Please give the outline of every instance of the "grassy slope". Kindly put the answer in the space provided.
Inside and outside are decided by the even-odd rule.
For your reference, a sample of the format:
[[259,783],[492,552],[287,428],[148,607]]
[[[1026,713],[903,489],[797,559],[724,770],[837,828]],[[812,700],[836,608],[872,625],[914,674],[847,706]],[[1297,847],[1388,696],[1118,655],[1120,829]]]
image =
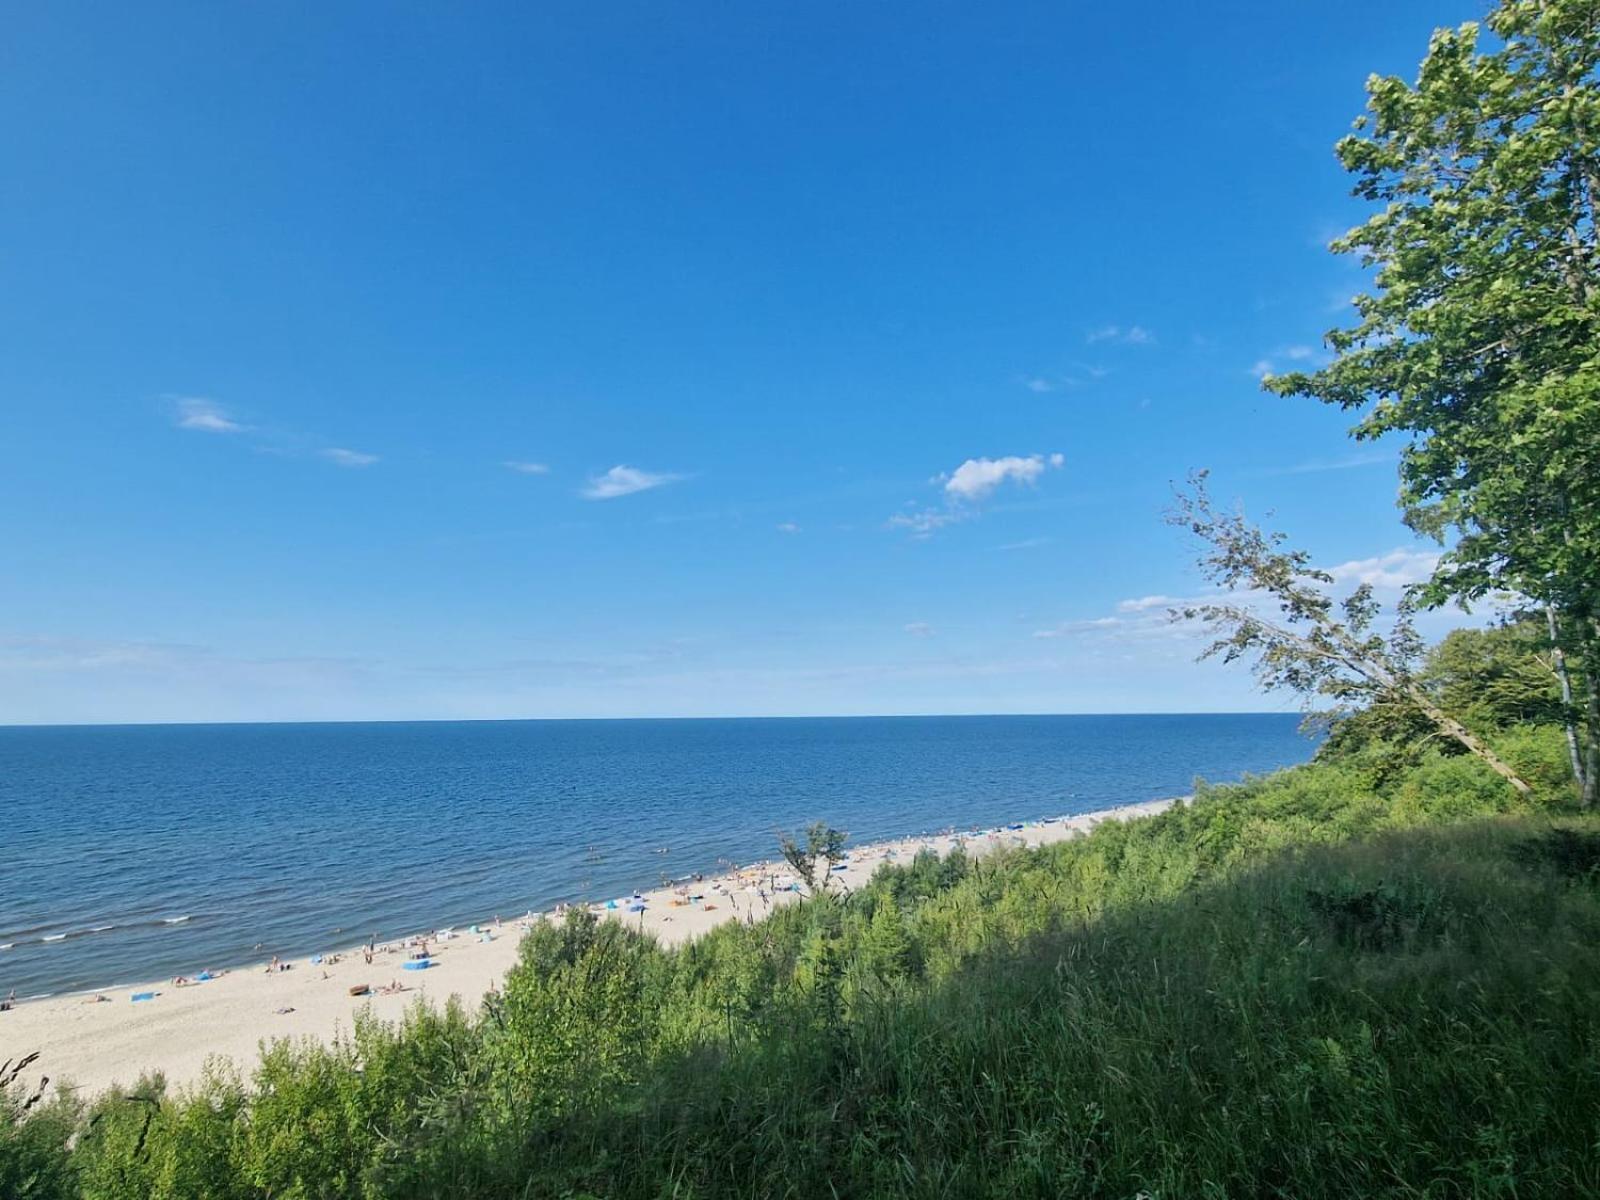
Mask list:
[[[403,1031],[369,1027],[340,1050],[278,1048],[248,1085],[221,1077],[191,1096],[151,1103],[115,1097],[85,1115],[62,1101],[0,1128],[0,1194],[119,1196],[530,1195],[1288,1196],[1600,1194],[1599,898],[1590,877],[1600,822],[1563,813],[1559,746],[1533,733],[1507,747],[1543,785],[1540,803],[1513,811],[1508,791],[1464,760],[1431,760],[1380,787],[1360,765],[1308,767],[1236,788],[1206,789],[1195,805],[1079,841],[980,864],[923,862],[885,873],[851,900],[787,910],[755,928],[729,927],[682,951],[664,952],[615,927],[576,924],[528,938],[522,968],[482,1016],[416,1014]],[[86,1129],[69,1156],[60,1147],[71,1128]]]

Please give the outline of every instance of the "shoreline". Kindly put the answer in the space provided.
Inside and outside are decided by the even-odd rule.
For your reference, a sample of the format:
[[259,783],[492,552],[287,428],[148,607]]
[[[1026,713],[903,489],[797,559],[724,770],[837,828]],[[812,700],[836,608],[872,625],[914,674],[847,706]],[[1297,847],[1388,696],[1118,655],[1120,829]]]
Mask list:
[[[419,997],[437,1005],[454,995],[472,1007],[515,966],[522,935],[537,922],[559,917],[560,908],[503,921],[495,918],[464,929],[433,930],[379,943],[369,965],[363,944],[288,961],[279,971],[262,962],[219,971],[202,980],[123,983],[20,1000],[0,1015],[0,1061],[39,1052],[33,1069],[90,1097],[117,1083],[133,1085],[142,1074],[160,1071],[175,1088],[198,1081],[209,1058],[231,1058],[247,1075],[265,1042],[288,1037],[328,1041],[349,1031],[363,1008],[383,1020],[395,1020]],[[729,920],[755,921],[798,897],[795,875],[781,857],[581,906],[653,935],[664,945],[679,945]],[[960,844],[977,856],[1008,846],[1038,846],[1076,837],[1102,822],[1152,815],[1190,797],[1173,797],[986,829],[906,837],[851,846],[833,876],[848,891],[865,884],[884,862],[906,862],[925,849],[943,856]],[[430,953],[427,968],[413,965],[419,939]]]

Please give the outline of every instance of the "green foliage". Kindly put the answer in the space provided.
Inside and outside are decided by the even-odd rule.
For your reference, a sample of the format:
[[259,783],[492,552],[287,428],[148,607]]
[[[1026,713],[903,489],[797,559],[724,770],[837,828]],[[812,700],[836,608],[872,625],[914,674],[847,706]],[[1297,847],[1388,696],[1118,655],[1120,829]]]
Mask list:
[[78,1170],[67,1149],[82,1116],[77,1106],[66,1094],[47,1096],[47,1085],[25,1074],[32,1057],[0,1064],[0,1196],[20,1200],[47,1200],[73,1194]]
[[1460,629],[1452,631],[1428,653],[1420,678],[1445,710],[1460,714],[1463,722],[1487,734],[1519,724],[1559,724],[1564,718],[1561,697],[1549,655],[1550,645],[1543,618],[1524,616],[1488,629]]
[[523,939],[519,963],[508,976],[503,996],[490,1005],[492,1033],[485,1044],[498,1105],[516,1122],[537,1124],[594,1107],[637,1079],[654,1034],[660,1006],[647,1003],[664,957],[654,944],[612,921],[600,921],[590,912],[573,910],[562,924],[540,924]]
[[1224,787],[1200,786],[1193,803],[1036,849],[884,866],[863,889],[786,906],[756,925],[731,924],[676,950],[584,913],[532,930],[505,985],[477,1011],[413,1009],[398,1025],[364,1021],[339,1044],[276,1043],[247,1082],[219,1072],[176,1096],[151,1079],[80,1112],[67,1100],[7,1114],[0,1128],[0,1182],[29,1198],[487,1197],[718,1195],[1295,1195],[1580,1195],[1600,1185],[1591,1121],[1600,1092],[1600,891],[1567,865],[1600,839],[1600,821],[1551,821],[1573,802],[1557,729],[1518,725],[1496,743],[1538,784],[1523,798],[1474,757],[1427,752],[1396,779],[1380,781],[1358,755]]
[[[1549,655],[1550,647],[1543,620],[1525,616],[1490,629],[1457,629],[1428,651],[1415,676],[1420,687],[1479,736],[1493,740],[1521,779],[1537,773],[1546,789],[1570,772],[1569,765],[1534,757],[1526,761],[1521,726],[1555,725],[1565,717]],[[1317,755],[1319,762],[1359,761],[1382,783],[1392,783],[1434,751],[1446,755],[1462,752],[1458,744],[1441,737],[1435,725],[1408,703],[1381,701],[1335,718]],[[1555,746],[1549,738],[1535,737],[1540,747]]]
[[806,885],[808,891],[814,894],[827,889],[833,868],[844,856],[844,843],[848,836],[846,832],[833,829],[824,822],[815,822],[807,828],[804,844],[798,843],[790,834],[780,835],[780,849],[782,856]]
[[1446,709],[1417,673],[1424,646],[1411,621],[1409,600],[1400,603],[1392,631],[1385,636],[1374,628],[1380,610],[1371,585],[1364,582],[1339,602],[1329,590],[1333,576],[1313,566],[1308,552],[1285,547],[1286,535],[1262,530],[1239,512],[1220,512],[1210,500],[1204,470],[1191,475],[1189,491],[1180,491],[1167,520],[1194,533],[1202,545],[1199,561],[1201,573],[1224,593],[1222,599],[1188,604],[1172,611],[1172,619],[1202,623],[1213,636],[1200,659],[1220,656],[1226,663],[1249,658],[1263,689],[1297,692],[1308,705],[1317,697],[1332,702],[1336,715],[1364,707],[1367,722],[1426,724],[1439,736],[1449,738],[1484,762],[1521,793],[1530,787],[1459,714]]
[[1600,798],[1600,680],[1593,669],[1600,644],[1600,225],[1600,7],[1592,0],[1501,0],[1487,17],[1494,48],[1483,51],[1477,23],[1435,33],[1414,84],[1392,76],[1368,80],[1368,112],[1337,148],[1359,195],[1382,208],[1332,246],[1375,270],[1373,291],[1355,298],[1358,323],[1327,335],[1337,357],[1323,370],[1267,379],[1268,388],[1365,411],[1354,431],[1358,438],[1402,434],[1401,503],[1416,529],[1453,539],[1426,593],[1428,601],[1471,600],[1502,588],[1553,608],[1564,647],[1582,660],[1588,745],[1584,775],[1590,801]]

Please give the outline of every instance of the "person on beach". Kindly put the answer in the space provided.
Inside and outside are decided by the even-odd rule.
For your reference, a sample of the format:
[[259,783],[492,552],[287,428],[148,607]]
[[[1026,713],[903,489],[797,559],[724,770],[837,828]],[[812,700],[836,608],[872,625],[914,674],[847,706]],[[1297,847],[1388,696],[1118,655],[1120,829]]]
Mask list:
[[16,1001],[16,993],[14,988],[12,988],[4,1001],[0,1001],[0,1011],[9,1011],[14,1008]]
[[278,956],[274,955],[271,960],[266,969],[266,973],[270,975],[276,973],[280,968],[280,961]]

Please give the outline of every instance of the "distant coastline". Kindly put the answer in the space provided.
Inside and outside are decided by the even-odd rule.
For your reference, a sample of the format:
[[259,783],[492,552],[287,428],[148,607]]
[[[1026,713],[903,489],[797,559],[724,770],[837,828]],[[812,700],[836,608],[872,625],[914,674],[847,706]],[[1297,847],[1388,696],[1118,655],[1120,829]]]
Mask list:
[[[392,1020],[419,997],[436,1004],[453,995],[474,1006],[515,964],[521,933],[556,913],[529,913],[506,919],[506,914],[486,915],[464,927],[420,929],[380,942],[370,960],[361,942],[290,961],[284,970],[259,960],[243,965],[197,962],[176,985],[173,979],[126,983],[22,1001],[0,1016],[0,1056],[40,1052],[39,1068],[90,1095],[116,1083],[131,1084],[144,1071],[160,1070],[173,1085],[195,1082],[212,1058],[229,1059],[247,1071],[262,1040],[291,1036],[330,1039],[348,1030],[361,1010]],[[621,920],[667,944],[680,944],[728,921],[755,920],[800,897],[799,882],[782,861],[766,860],[696,880],[691,879],[582,906],[604,918]],[[1039,846],[1080,836],[1101,822],[1153,815],[1189,798],[1178,797],[989,828],[894,839],[852,846],[832,885],[844,891],[860,886],[884,863],[908,862],[921,851],[945,855],[958,846],[979,856],[1009,846]],[[425,948],[429,966],[414,969]]]
[[8,816],[8,886],[0,900],[1,996],[52,994],[278,956],[298,957],[378,931],[379,936],[613,895],[667,878],[717,871],[772,854],[778,833],[823,818],[861,843],[947,828],[991,827],[1021,815],[1089,812],[1139,798],[1187,793],[1196,775],[1220,782],[1306,760],[1313,749],[1290,714],[1259,715],[520,722],[53,728],[0,732],[0,807]]

